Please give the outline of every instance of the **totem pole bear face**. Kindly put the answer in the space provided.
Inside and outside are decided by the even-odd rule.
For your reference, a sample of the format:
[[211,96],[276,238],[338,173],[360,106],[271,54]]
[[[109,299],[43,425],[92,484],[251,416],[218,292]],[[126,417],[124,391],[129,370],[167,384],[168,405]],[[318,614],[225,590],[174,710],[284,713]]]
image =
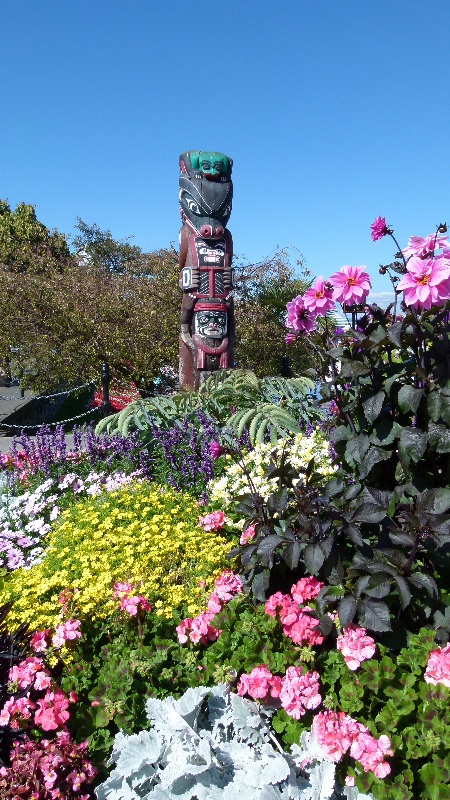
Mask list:
[[193,170],[199,170],[206,179],[215,181],[219,180],[221,176],[226,176],[229,166],[228,158],[223,154],[214,152],[198,151],[189,151],[189,157]]
[[193,328],[193,332],[198,335],[222,339],[226,336],[227,328],[227,313],[225,312],[210,310],[206,310],[202,311],[197,311],[194,313]]
[[222,237],[231,213],[232,203],[232,183],[231,179],[232,161],[224,154],[199,150],[182,153],[179,160],[180,168],[179,188],[180,210],[183,224],[187,223],[198,235],[208,239],[218,239]]

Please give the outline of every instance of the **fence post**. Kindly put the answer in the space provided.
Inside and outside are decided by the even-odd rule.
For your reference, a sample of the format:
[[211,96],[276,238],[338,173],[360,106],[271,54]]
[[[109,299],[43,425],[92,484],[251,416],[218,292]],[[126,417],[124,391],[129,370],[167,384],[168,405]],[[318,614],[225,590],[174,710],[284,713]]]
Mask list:
[[109,366],[107,362],[103,362],[101,366],[101,377],[103,396],[103,400],[100,408],[100,412],[104,415],[108,415],[112,413],[112,409],[109,397],[109,391],[110,377]]

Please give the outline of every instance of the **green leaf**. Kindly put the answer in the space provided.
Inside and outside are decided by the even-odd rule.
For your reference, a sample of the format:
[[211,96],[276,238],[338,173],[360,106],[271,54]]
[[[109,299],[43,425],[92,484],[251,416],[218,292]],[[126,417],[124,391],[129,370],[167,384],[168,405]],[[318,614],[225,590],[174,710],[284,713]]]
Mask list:
[[416,413],[423,394],[423,389],[419,389],[408,385],[403,385],[398,394],[398,402],[401,410],[405,413],[410,411],[415,414]]
[[380,447],[372,446],[367,453],[363,461],[359,475],[359,479],[362,480],[367,477],[367,476],[375,465],[379,462],[389,460],[392,455],[392,451],[386,450]]
[[413,427],[406,427],[402,429],[400,437],[400,445],[404,452],[413,462],[417,462],[424,455],[427,445],[428,438],[427,434]]
[[450,452],[450,431],[446,425],[441,424],[437,424],[430,422],[429,425],[428,430],[430,446],[439,453],[445,453]]
[[340,601],[338,608],[338,612],[339,620],[341,627],[346,627],[353,621],[356,611],[356,601],[353,595],[345,595]]
[[363,403],[363,410],[367,421],[371,424],[375,421],[381,412],[385,396],[385,392],[381,391],[371,397]]
[[403,320],[396,322],[387,329],[387,335],[389,339],[396,347],[401,348],[401,333],[403,325]]
[[325,559],[325,555],[322,550],[319,544],[308,544],[304,551],[304,558],[305,566],[307,570],[310,574],[315,574],[319,570],[323,563]]
[[363,434],[359,436],[354,436],[348,441],[345,452],[345,458],[349,461],[350,465],[354,462],[358,464],[362,461],[370,445],[369,439],[367,435]]
[[340,376],[342,378],[351,378],[363,376],[369,374],[371,369],[364,364],[358,361],[346,360],[342,362]]
[[424,590],[431,596],[438,597],[438,588],[436,583],[433,577],[429,575],[415,572],[408,577],[408,581],[413,585],[420,589]]
[[405,580],[401,575],[395,576],[395,580],[397,587],[400,600],[401,606],[403,610],[408,606],[411,601],[411,593]]
[[387,605],[383,602],[364,597],[359,599],[358,604],[359,619],[362,626],[377,632],[385,632],[391,630],[390,615]]

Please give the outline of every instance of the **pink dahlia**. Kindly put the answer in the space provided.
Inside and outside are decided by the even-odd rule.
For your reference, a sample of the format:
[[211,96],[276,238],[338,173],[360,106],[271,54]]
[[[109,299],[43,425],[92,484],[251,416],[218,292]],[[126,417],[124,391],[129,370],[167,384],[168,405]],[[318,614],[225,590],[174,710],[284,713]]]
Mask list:
[[410,237],[407,247],[401,251],[407,259],[410,256],[416,256],[420,258],[426,258],[431,255],[432,255],[434,250],[438,250],[444,247],[450,247],[449,242],[447,238],[442,235],[431,234],[425,238],[414,236]]
[[350,305],[363,303],[369,292],[371,287],[370,277],[365,271],[365,266],[354,266],[344,265],[340,270],[332,275],[329,280],[334,285],[333,299],[342,304]]
[[430,309],[433,305],[442,306],[450,296],[450,260],[444,259],[422,259],[417,256],[412,256],[408,262],[407,271],[403,276],[397,286],[397,290],[403,290],[405,305],[417,308]]
[[304,305],[308,310],[310,312],[317,315],[325,315],[329,311],[333,310],[335,305],[333,299],[333,288],[331,284],[327,282],[324,282],[322,276],[319,276],[315,281],[311,288],[305,291],[303,298]]
[[306,307],[302,296],[300,295],[286,304],[287,312],[286,326],[291,329],[296,333],[301,332],[308,333],[315,328],[316,313],[312,312]]
[[439,647],[430,653],[427,664],[424,676],[425,682],[435,685],[441,683],[448,688],[450,688],[450,643],[443,648]]
[[383,236],[387,234],[387,228],[385,218],[381,218],[381,216],[378,216],[371,225],[371,237],[374,242],[380,240]]

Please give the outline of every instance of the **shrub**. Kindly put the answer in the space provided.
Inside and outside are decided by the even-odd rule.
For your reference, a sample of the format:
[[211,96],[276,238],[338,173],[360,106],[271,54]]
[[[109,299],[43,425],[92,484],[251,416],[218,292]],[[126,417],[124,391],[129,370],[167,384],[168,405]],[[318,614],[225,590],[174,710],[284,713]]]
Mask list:
[[187,495],[165,488],[140,484],[82,501],[65,510],[48,536],[48,548],[44,561],[28,570],[19,569],[5,577],[0,593],[0,602],[14,602],[11,618],[13,625],[26,620],[36,628],[54,627],[59,611],[58,594],[66,588],[75,589],[79,613],[92,619],[106,616],[114,607],[110,592],[115,580],[129,580],[142,587],[140,591],[150,599],[157,615],[170,618],[174,608],[182,608],[192,615],[202,609],[195,595],[200,580],[205,580],[209,586],[218,570],[224,567],[226,540],[217,534],[207,533],[198,527],[198,513],[195,502]]
[[304,433],[299,433],[291,439],[280,439],[276,446],[271,443],[258,444],[251,452],[243,455],[232,464],[228,463],[225,473],[221,478],[208,484],[209,501],[213,504],[218,504],[227,511],[233,509],[239,496],[248,493],[249,489],[248,475],[255,491],[266,500],[277,489],[278,477],[268,478],[267,473],[267,462],[272,462],[275,467],[279,467],[284,454],[284,460],[297,470],[306,468],[310,461],[314,457],[317,472],[325,478],[332,476],[337,469],[332,463],[330,452],[329,442],[324,434],[316,428],[309,436]]

